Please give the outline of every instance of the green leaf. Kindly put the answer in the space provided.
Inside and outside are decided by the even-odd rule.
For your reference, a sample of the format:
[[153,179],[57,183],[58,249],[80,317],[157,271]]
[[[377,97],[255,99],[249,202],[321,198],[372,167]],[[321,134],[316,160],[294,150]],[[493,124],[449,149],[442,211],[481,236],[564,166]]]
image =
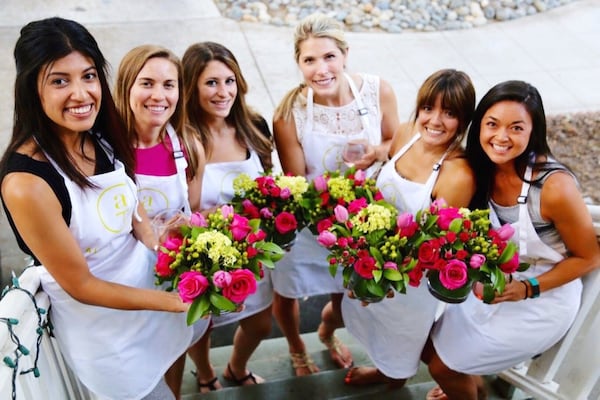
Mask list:
[[483,301],[488,304],[492,302],[495,297],[495,290],[492,284],[485,283],[483,287]]
[[517,250],[517,245],[513,242],[508,242],[498,261],[499,264],[503,264],[511,260],[515,254]]
[[403,275],[398,270],[392,269],[384,269],[383,274],[384,278],[388,280],[393,282],[402,281],[403,279]]
[[522,272],[526,271],[530,266],[530,264],[528,263],[519,263],[519,267],[518,267],[517,271]]
[[449,227],[449,231],[455,232],[456,233],[460,232],[460,231],[462,227],[462,218],[456,218],[450,223]]
[[255,243],[255,247],[260,250],[262,250],[265,252],[276,254],[285,254],[285,252],[280,246],[275,243],[271,242],[264,241]]
[[236,306],[232,301],[217,293],[211,293],[210,296],[210,303],[214,306],[220,310],[225,311],[234,311],[236,310]]
[[385,261],[381,253],[377,247],[371,246],[369,250],[371,255],[372,255],[379,264],[383,266],[385,262]]
[[338,268],[338,264],[330,264],[329,267],[330,276],[335,277]]
[[192,325],[201,318],[207,315],[210,307],[210,302],[207,296],[200,296],[194,300],[189,309],[187,315],[186,321],[188,326]]
[[372,271],[374,281],[378,283],[380,281],[383,274],[381,270],[377,269],[377,270]]
[[367,281],[366,282],[366,286],[368,291],[372,294],[378,297],[383,297],[386,293],[382,287],[375,282],[371,280]]

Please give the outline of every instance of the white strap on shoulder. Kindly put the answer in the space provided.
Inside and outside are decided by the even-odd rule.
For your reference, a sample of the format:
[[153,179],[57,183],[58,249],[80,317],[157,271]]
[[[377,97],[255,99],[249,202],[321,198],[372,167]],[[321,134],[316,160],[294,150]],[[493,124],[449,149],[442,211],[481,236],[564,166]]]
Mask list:
[[169,122],[166,127],[166,130],[169,136],[173,150],[173,156],[175,161],[178,179],[181,187],[184,191],[185,198],[184,211],[187,215],[191,215],[191,208],[189,203],[187,178],[186,173],[186,169],[188,165],[183,152],[180,141],[172,125]]

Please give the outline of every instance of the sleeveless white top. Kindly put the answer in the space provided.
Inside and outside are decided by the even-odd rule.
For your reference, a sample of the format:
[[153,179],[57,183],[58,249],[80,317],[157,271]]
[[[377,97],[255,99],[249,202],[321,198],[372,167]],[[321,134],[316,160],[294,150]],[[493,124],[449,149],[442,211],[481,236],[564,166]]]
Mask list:
[[[149,393],[158,383],[169,366],[189,347],[192,337],[192,329],[186,325],[186,314],[152,311],[119,310],[80,303],[63,290],[45,268],[40,267],[42,288],[51,298],[51,317],[55,328],[54,332],[66,361],[83,384],[96,394],[111,399],[140,399]],[[132,235],[132,218],[138,203],[135,183],[126,175],[122,162],[115,160],[115,171],[88,177],[97,187],[81,189],[53,161],[49,159],[64,179],[72,203],[72,214],[69,228],[78,243],[92,274],[101,279],[129,286],[153,289],[154,285],[153,266],[156,256]]]
[[[201,209],[207,209],[215,206],[229,203],[234,196],[233,181],[240,173],[245,173],[253,179],[259,176],[264,171],[257,153],[253,150],[250,150],[250,157],[245,160],[213,163],[207,163],[205,166],[202,185],[201,204]],[[258,283],[256,292],[248,297],[245,302],[245,307],[243,311],[238,313],[230,313],[219,316],[212,316],[213,326],[217,327],[235,322],[248,317],[262,311],[271,305],[273,294],[273,288],[271,280],[271,270],[264,268],[264,276]]]
[[[363,82],[359,91],[350,76],[345,75],[354,97],[353,101],[341,107],[329,107],[313,103],[313,92],[310,86],[306,97],[299,95],[292,109],[298,137],[303,149],[306,168],[306,178],[310,180],[326,171],[343,170],[347,169],[342,159],[342,149],[345,143],[354,139],[368,138],[369,142],[375,145],[381,143],[381,114],[379,100],[380,78],[374,75],[360,74]],[[334,279],[330,274],[327,260],[328,250],[318,244],[314,236],[307,228],[299,232],[294,245],[272,272],[273,286],[278,293],[287,298],[298,298],[315,295],[344,292],[341,269]]]
[[[364,347],[375,366],[386,376],[396,379],[410,378],[415,375],[419,367],[421,353],[433,323],[439,303],[428,291],[425,283],[416,288],[409,285],[405,294],[396,293],[392,299],[388,298],[363,308],[360,301],[344,296],[342,303],[342,313],[346,328]],[[396,161],[421,137],[418,133],[383,166],[377,181],[377,185],[383,193],[385,200],[395,205],[400,212],[409,212],[414,215],[417,211],[430,205],[432,192],[446,154],[436,163],[425,184],[407,180],[398,174],[395,167]]]
[[[432,333],[432,339],[439,356],[448,367],[463,373],[480,375],[497,373],[518,364],[544,352],[563,337],[573,322],[580,305],[582,286],[581,280],[577,279],[559,287],[543,292],[536,298],[513,302],[504,302],[492,305],[483,303],[474,296],[469,296],[465,303],[449,305],[442,316],[435,324]],[[551,269],[566,257],[566,249],[563,255],[542,241],[535,230],[528,211],[529,191],[530,183],[523,182],[520,197],[525,200],[518,205],[519,211],[518,220],[511,222],[516,231],[512,239],[519,245],[520,261],[531,263],[530,268],[523,272],[513,273],[513,279],[521,280],[537,276]],[[491,216],[494,226],[500,226],[492,203],[491,207]],[[525,175],[525,180],[530,180],[532,172],[529,165]],[[534,205],[539,209],[540,203]]]

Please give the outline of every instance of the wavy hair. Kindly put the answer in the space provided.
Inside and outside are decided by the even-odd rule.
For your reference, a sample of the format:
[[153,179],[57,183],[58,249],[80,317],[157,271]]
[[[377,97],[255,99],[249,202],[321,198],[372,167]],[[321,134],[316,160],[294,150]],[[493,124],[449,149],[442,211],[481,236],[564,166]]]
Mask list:
[[221,44],[213,42],[201,42],[189,46],[182,59],[183,68],[184,98],[188,121],[189,125],[195,129],[204,147],[208,159],[212,152],[212,137],[206,121],[206,113],[200,105],[200,101],[198,85],[198,79],[210,61],[217,61],[222,63],[234,73],[237,87],[237,95],[230,112],[225,121],[235,128],[236,139],[243,145],[256,151],[264,168],[268,171],[273,166],[271,156],[273,149],[272,141],[260,132],[257,126],[264,119],[248,106],[245,99],[248,89],[248,85],[242,74],[239,64],[231,51]]

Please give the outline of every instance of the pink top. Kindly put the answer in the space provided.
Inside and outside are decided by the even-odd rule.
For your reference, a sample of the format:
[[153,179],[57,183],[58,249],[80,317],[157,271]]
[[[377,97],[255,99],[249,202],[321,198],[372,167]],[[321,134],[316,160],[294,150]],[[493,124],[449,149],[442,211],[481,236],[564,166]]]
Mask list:
[[[166,134],[163,142],[148,148],[135,148],[135,154],[136,164],[135,173],[138,174],[153,176],[169,176],[177,174],[176,166],[172,151],[171,139]],[[187,155],[184,150],[184,155],[187,160]]]

